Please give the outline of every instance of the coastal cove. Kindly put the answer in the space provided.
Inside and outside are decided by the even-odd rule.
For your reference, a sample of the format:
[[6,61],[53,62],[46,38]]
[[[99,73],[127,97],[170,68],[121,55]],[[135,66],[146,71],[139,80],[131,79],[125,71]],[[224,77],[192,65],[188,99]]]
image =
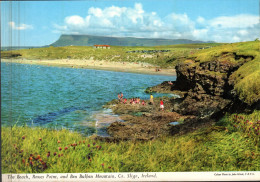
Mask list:
[[[177,77],[173,76],[152,75],[85,69],[72,65],[68,67],[50,65],[26,64],[14,63],[13,61],[1,63],[2,81],[2,155],[2,173],[33,173],[126,172],[146,172],[221,171],[259,171],[260,102],[259,97],[259,41],[224,45],[192,54],[185,60],[181,61],[175,66]],[[147,103],[146,105],[139,104],[123,103],[118,101],[117,97],[119,92],[123,93],[125,98],[139,97]],[[154,95],[153,104],[148,104],[150,93]],[[163,99],[164,107],[160,110],[160,104]],[[169,94],[158,94],[160,92]]]
[[[64,128],[81,133],[87,136],[96,133],[100,135],[106,135],[106,127],[114,121],[121,119],[116,115],[112,114],[111,110],[102,108],[103,105],[112,100],[117,98],[118,92],[123,92],[126,98],[139,97],[146,100],[149,99],[149,94],[144,92],[146,88],[159,84],[165,80],[173,81],[177,78],[174,76],[137,74],[133,73],[98,70],[89,69],[60,67],[34,64],[22,64],[6,62],[2,62],[1,65],[2,78],[1,76],[2,88],[2,92],[1,96],[2,104],[2,115],[1,113],[2,126],[8,126],[12,125],[23,126],[38,126],[46,128],[59,129]],[[157,93],[153,95],[156,97],[170,95]]]
[[223,0],[200,1],[196,0],[134,1],[89,0],[85,1],[1,1],[1,165],[2,181],[22,182],[41,181],[189,181],[251,181],[260,179],[260,40],[259,1]]

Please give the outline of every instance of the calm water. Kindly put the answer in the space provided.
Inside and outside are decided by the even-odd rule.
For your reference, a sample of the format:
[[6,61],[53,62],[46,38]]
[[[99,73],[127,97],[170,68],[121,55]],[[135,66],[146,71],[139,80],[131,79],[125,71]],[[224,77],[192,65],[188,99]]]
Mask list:
[[[1,63],[1,119],[2,125],[22,125],[48,127],[59,129],[65,128],[80,132],[87,135],[90,135],[96,132],[101,135],[105,135],[105,127],[115,120],[121,120],[118,116],[112,114],[110,110],[105,110],[101,107],[107,102],[118,97],[116,93],[123,92],[125,97],[141,97],[141,99],[149,99],[149,95],[143,92],[148,87],[156,85],[164,81],[177,79],[173,76],[167,76],[149,75],[128,73],[96,70],[66,68],[58,67],[51,67],[35,65]],[[160,93],[153,96],[160,96]]]

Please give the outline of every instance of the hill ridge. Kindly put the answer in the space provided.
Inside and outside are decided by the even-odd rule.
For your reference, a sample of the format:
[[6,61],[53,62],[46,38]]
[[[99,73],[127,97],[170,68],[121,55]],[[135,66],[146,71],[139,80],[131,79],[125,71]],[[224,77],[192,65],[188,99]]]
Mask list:
[[212,41],[208,41],[208,42],[196,40],[182,39],[175,39],[155,38],[147,38],[127,37],[115,37],[107,36],[87,35],[78,35],[62,34],[58,40],[51,44],[49,45],[52,46],[56,47],[67,46],[72,46],[70,45],[77,46],[91,46],[97,44],[105,44],[115,46],[150,46],[169,45],[182,44],[201,43],[213,43]]

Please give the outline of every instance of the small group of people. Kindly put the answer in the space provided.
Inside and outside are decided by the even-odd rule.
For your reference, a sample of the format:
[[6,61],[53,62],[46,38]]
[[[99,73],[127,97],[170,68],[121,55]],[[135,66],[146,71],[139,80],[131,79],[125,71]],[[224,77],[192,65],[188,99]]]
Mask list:
[[[131,105],[134,104],[142,104],[144,107],[146,104],[147,103],[143,100],[141,101],[140,97],[133,97],[135,98],[131,98],[129,102]],[[123,93],[121,92],[119,93],[118,94],[118,100],[122,103],[127,104],[127,99],[125,98],[123,98]],[[160,101],[160,108],[163,112],[164,108],[164,104],[162,98]],[[154,103],[153,96],[154,95],[150,94],[150,102],[149,104],[153,105]]]
[[[139,104],[146,105],[145,101],[143,100],[141,101],[140,97],[136,97],[138,98],[133,98],[129,99],[129,103],[132,104]],[[122,98],[120,97],[119,101],[122,103],[127,104],[127,99],[126,98]]]
[[142,103],[140,97],[136,97],[138,98],[131,98],[130,100],[130,104],[139,104],[146,105],[145,101],[143,100],[142,99]]
[[[164,108],[164,104],[162,99],[160,99],[160,108],[163,112]],[[150,96],[150,102],[153,106],[154,103],[153,99],[153,95],[151,93]]]
[[[145,101],[143,100],[141,101],[140,97],[133,97],[135,98],[131,98],[129,103],[132,104],[139,104],[146,105]],[[118,100],[122,103],[126,104],[127,103],[127,99],[125,98],[123,98],[123,93],[121,92],[119,93],[118,94]]]

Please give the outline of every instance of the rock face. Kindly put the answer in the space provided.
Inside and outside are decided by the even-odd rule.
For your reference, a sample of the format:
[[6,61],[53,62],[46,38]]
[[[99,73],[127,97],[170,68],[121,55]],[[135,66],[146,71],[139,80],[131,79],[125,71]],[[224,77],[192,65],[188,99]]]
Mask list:
[[[234,89],[234,83],[231,75],[244,64],[253,59],[253,56],[239,56],[234,53],[225,53],[207,62],[201,62],[195,59],[194,60],[190,59],[177,65],[176,67],[177,79],[175,82],[164,82],[161,84],[147,89],[146,92],[153,92],[176,93],[182,93],[180,98],[172,98],[165,101],[167,113],[160,112],[151,106],[149,109],[144,110],[129,109],[125,108],[122,110],[145,112],[142,116],[125,116],[126,123],[115,122],[108,128],[108,132],[114,137],[124,139],[140,139],[142,140],[155,138],[161,135],[170,134],[182,134],[213,123],[227,112],[251,111],[254,109],[259,109],[259,104],[257,103],[250,105],[240,100]],[[120,110],[120,103],[112,110],[116,111]],[[169,123],[178,121],[180,124],[174,126],[169,124]],[[159,100],[155,101],[155,105],[159,105]],[[123,114],[129,114],[124,111]]]
[[248,61],[254,59],[250,56],[241,58],[239,56],[227,54],[229,55],[222,54],[222,58],[228,56],[233,56],[234,59],[239,59],[239,61],[224,61],[219,58],[220,60],[217,59],[209,62],[204,62],[200,63],[193,60],[188,60],[176,66],[177,79],[175,84],[172,88],[172,90],[179,90],[187,92],[187,93],[183,100],[175,110],[177,112],[184,115],[194,115],[200,118],[209,118],[212,116],[216,117],[225,111],[235,111],[249,109],[251,107],[239,100],[237,95],[233,90],[234,86],[230,78],[233,72],[237,70],[241,66]]
[[160,84],[153,87],[149,87],[144,91],[147,93],[157,92],[162,93],[171,93],[171,87],[172,87],[169,83],[169,81],[164,81],[164,82]]

